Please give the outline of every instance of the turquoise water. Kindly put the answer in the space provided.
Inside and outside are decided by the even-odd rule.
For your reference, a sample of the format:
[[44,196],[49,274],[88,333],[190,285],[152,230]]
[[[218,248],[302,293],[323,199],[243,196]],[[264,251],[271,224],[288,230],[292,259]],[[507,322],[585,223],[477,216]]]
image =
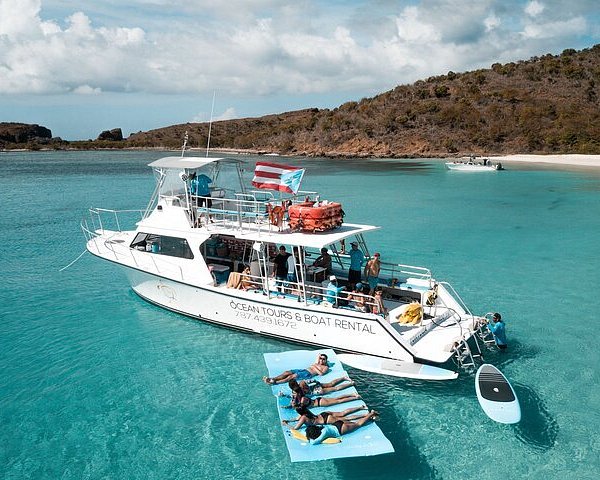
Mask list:
[[[148,162],[165,155],[155,152],[54,152],[50,153],[0,153],[0,261],[3,283],[0,310],[0,479],[109,479],[222,478],[269,479],[308,477],[334,479],[595,478],[600,467],[600,381],[597,341],[600,274],[600,172],[511,166],[508,171],[491,174],[466,174],[445,171],[441,162],[432,160],[281,160],[307,167],[303,188],[329,192],[321,198],[342,201],[349,221],[372,223],[385,227],[369,236],[369,244],[388,260],[430,267],[436,276],[451,282],[474,312],[500,311],[506,319],[511,348],[507,354],[491,352],[486,356],[512,380],[523,407],[523,422],[512,427],[494,423],[482,414],[475,397],[472,375],[449,383],[429,383],[376,376],[351,370],[366,403],[382,412],[380,426],[397,451],[391,455],[291,465],[278,425],[274,399],[259,378],[266,373],[262,353],[296,348],[290,345],[200,323],[148,305],[129,290],[124,276],[116,267],[87,255],[63,272],[58,272],[85,249],[79,223],[89,207],[144,208],[154,186]],[[247,157],[250,175],[255,157]]]

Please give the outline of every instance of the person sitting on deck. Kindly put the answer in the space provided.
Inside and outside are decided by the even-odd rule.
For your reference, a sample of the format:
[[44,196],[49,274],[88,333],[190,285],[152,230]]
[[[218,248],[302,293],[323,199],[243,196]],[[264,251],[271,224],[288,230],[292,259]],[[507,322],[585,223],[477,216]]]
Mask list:
[[363,293],[364,288],[363,284],[359,282],[353,290],[351,295],[349,297],[349,301],[350,299],[349,305],[353,307],[362,312],[368,312],[368,307],[366,301],[366,297]]
[[331,275],[332,264],[332,260],[327,248],[321,248],[321,254],[315,261],[312,265],[314,267],[318,267],[325,268],[326,272],[324,273],[327,275]]
[[326,288],[326,293],[325,300],[333,305],[337,305],[337,299],[338,295],[343,289],[343,287],[337,287],[337,279],[335,275],[331,275],[329,279],[329,283]]
[[322,353],[318,354],[316,362],[305,369],[298,369],[288,370],[274,377],[263,377],[263,381],[268,384],[273,385],[289,382],[291,380],[307,380],[313,377],[326,374],[329,370],[329,366],[327,363],[328,358],[326,354]]
[[304,425],[319,425],[332,424],[339,420],[349,421],[353,420],[357,420],[367,416],[368,412],[360,415],[350,415],[359,411],[368,409],[365,404],[361,406],[349,408],[341,412],[324,411],[318,414],[315,414],[306,407],[300,407],[296,409],[297,413],[300,415],[298,419],[282,420],[282,424],[287,425],[293,422],[297,422],[293,429],[296,430],[300,429]]
[[384,304],[382,296],[383,292],[380,288],[375,291],[374,299],[374,303],[373,307],[372,312],[373,313],[385,316],[387,312],[387,310]]
[[306,436],[310,443],[314,445],[320,444],[327,438],[338,438],[345,434],[347,434],[356,430],[370,421],[374,421],[378,419],[378,412],[371,410],[367,415],[355,421],[336,420],[332,425],[325,425],[321,426],[311,425],[306,428]]
[[241,279],[240,288],[243,290],[248,290],[256,287],[256,284],[252,281],[250,267],[246,266],[241,274]]

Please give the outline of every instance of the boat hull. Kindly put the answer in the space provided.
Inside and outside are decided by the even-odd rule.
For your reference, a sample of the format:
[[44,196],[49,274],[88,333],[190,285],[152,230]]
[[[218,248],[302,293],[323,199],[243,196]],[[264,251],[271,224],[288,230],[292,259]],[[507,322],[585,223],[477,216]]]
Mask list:
[[126,267],[126,272],[132,288],[142,298],[161,307],[204,321],[297,343],[330,347],[339,351],[372,355],[385,355],[389,358],[409,362],[415,361],[410,348],[402,344],[382,318],[374,315],[360,316],[349,310],[329,309],[315,305],[307,305],[292,298],[270,298],[259,291],[246,291],[216,287],[199,287],[175,281]]

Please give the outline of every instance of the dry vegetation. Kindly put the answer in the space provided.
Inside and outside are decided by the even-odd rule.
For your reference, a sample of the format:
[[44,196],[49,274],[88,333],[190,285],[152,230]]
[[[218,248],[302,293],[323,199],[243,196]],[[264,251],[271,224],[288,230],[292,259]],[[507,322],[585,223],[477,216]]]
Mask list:
[[[575,153],[600,154],[600,44],[582,51],[566,50],[559,56],[546,55],[515,63],[495,64],[490,68],[464,73],[452,72],[401,86],[372,98],[346,103],[333,110],[310,109],[260,117],[216,122],[212,126],[211,147],[314,156],[445,156],[449,154]],[[122,142],[113,142],[114,148],[153,147],[180,148],[185,131],[189,132],[191,146],[201,147],[207,144],[208,124],[182,124],[134,134]],[[72,146],[82,148],[99,147],[98,142],[75,142]]]

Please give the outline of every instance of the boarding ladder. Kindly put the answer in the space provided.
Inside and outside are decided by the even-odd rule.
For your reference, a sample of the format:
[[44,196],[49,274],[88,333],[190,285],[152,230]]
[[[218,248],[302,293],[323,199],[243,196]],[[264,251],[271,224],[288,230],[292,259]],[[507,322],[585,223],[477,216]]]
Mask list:
[[461,368],[465,369],[476,366],[476,361],[483,361],[483,356],[476,338],[472,337],[474,341],[477,351],[474,351],[469,345],[467,340],[463,337],[454,344],[453,349],[457,365]]
[[[478,327],[474,332],[478,338],[482,341],[484,345],[492,346],[495,345],[495,339],[492,332],[488,327],[488,323],[481,322]],[[489,323],[489,318],[491,318],[493,314],[492,312],[488,312],[483,316]]]

